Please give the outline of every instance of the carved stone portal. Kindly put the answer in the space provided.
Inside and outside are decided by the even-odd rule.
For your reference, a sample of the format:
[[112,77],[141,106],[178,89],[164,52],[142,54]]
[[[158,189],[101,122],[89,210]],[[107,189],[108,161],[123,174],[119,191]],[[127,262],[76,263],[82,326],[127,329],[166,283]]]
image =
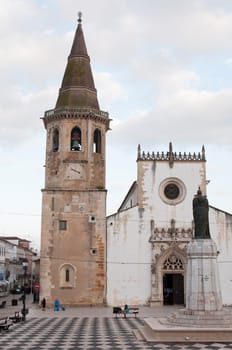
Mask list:
[[[168,275],[181,275],[183,282],[184,296],[183,300],[185,300],[185,282],[187,258],[187,251],[186,251],[188,242],[192,239],[192,229],[181,229],[175,227],[175,221],[171,220],[170,228],[166,229],[157,227],[152,229],[152,234],[149,241],[152,245],[152,253],[151,276],[151,300],[150,302],[151,306],[158,306],[164,304],[165,287],[164,282],[166,277],[170,279]],[[175,293],[175,290],[171,292]]]

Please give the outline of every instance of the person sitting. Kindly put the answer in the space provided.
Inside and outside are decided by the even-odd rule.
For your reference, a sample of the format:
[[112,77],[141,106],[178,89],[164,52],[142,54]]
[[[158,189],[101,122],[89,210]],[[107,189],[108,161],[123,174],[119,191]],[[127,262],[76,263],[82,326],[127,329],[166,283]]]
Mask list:
[[130,310],[128,305],[126,304],[125,303],[124,310],[124,318],[126,318],[126,315],[130,313]]
[[60,307],[60,302],[57,298],[54,303],[54,311],[59,311]]

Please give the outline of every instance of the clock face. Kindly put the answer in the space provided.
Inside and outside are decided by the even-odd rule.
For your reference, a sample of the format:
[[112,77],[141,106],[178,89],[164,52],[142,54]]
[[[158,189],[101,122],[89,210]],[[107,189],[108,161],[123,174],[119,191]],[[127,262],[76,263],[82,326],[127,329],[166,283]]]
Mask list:
[[66,165],[65,176],[66,179],[69,180],[84,179],[84,171],[83,164],[75,163],[70,163]]

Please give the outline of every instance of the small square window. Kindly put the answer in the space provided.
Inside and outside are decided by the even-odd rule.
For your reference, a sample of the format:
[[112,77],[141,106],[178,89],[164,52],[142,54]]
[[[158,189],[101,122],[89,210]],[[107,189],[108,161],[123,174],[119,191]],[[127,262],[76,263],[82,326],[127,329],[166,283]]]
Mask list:
[[59,230],[67,230],[67,221],[65,220],[59,220]]

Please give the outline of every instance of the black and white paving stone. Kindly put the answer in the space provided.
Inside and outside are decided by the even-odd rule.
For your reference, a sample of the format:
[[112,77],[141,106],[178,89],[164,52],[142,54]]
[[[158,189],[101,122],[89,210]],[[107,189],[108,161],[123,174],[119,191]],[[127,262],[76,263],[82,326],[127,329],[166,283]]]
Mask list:
[[141,318],[111,318],[107,317],[103,318],[75,317],[56,317],[50,318],[44,317],[40,318],[34,317],[26,319],[28,321],[16,324],[7,331],[0,332],[0,349],[5,350],[72,350],[95,350],[99,349],[124,350],[153,350],[151,349],[182,350],[186,349],[193,350],[211,350],[228,349],[232,350],[232,343],[215,343],[203,344],[199,343],[191,344],[166,344],[148,343],[144,341],[138,341],[133,334],[133,329],[136,329],[144,323]]

